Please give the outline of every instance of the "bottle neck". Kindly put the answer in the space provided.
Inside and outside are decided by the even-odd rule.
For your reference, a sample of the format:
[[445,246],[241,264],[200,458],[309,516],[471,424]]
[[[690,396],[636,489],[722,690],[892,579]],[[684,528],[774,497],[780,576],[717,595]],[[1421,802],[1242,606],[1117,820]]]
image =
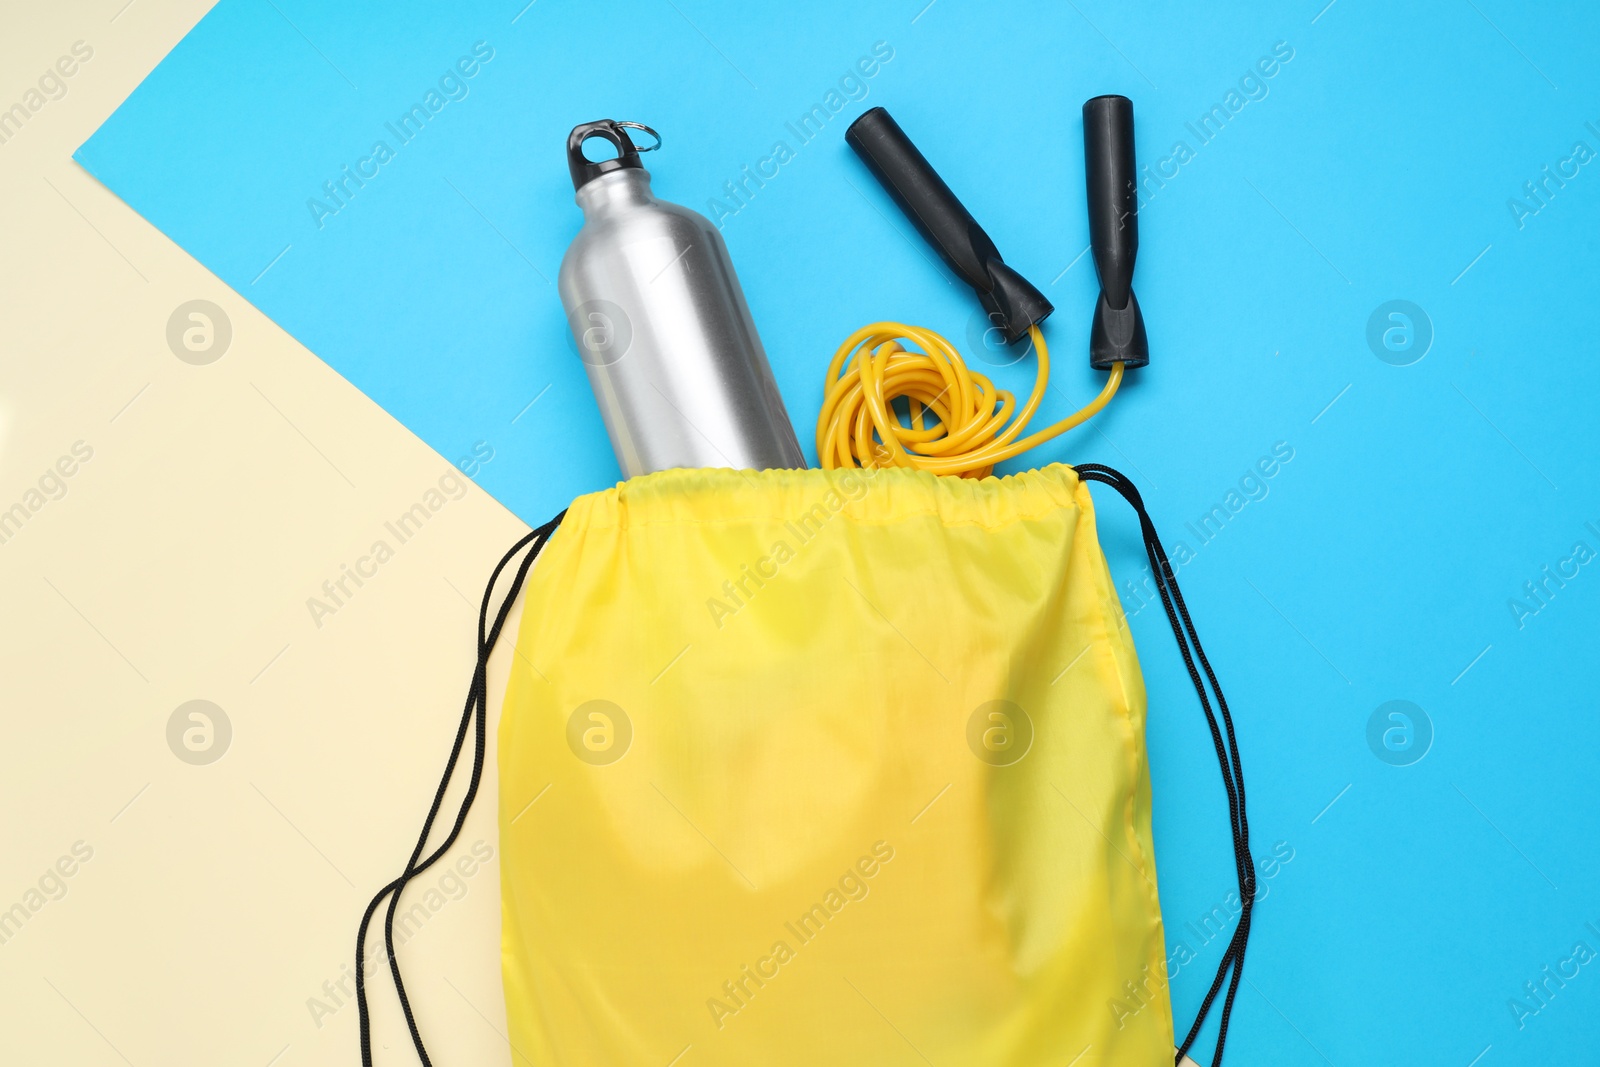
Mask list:
[[587,219],[599,214],[647,204],[653,200],[650,188],[650,174],[642,168],[628,168],[604,174],[586,183],[576,191],[575,199]]

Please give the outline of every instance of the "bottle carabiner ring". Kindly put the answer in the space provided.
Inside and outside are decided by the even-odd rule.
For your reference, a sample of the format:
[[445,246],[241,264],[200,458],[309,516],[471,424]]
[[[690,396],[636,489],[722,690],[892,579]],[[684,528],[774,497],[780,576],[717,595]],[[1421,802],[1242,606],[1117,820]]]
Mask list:
[[649,126],[640,123],[628,121],[620,121],[615,124],[619,127],[642,130],[647,133],[653,138],[655,143],[648,147],[635,146],[635,151],[641,153],[660,149],[662,145],[662,139],[660,134]]

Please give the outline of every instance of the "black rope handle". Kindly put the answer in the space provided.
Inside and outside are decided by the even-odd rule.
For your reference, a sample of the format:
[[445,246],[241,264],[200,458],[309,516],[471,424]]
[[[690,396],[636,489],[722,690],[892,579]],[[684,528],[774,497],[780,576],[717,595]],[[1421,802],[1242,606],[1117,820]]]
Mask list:
[[[1168,620],[1210,728],[1227,797],[1241,909],[1239,923],[1220,962],[1215,979],[1202,1002],[1194,1022],[1175,1055],[1175,1062],[1181,1062],[1191,1048],[1226,978],[1229,982],[1222,1006],[1217,1043],[1211,1067],[1220,1067],[1237,990],[1239,986],[1251,924],[1256,885],[1255,866],[1250,852],[1243,777],[1233,720],[1214,672],[1204,652],[1167,555],[1136,487],[1121,473],[1102,464],[1080,464],[1075,469],[1082,480],[1102,483],[1114,489],[1137,511],[1144,544]],[[1215,697],[1217,711],[1213,710],[1206,683]]]
[[[355,978],[359,1020],[362,1067],[373,1067],[370,1021],[365,982],[365,946],[369,924],[386,897],[390,901],[384,919],[384,940],[390,971],[415,1050],[424,1067],[432,1067],[404,985],[394,945],[394,923],[401,896],[407,884],[438,861],[456,843],[477,794],[486,757],[487,691],[487,663],[531,566],[565,516],[566,511],[519,539],[497,564],[487,584],[480,609],[477,636],[477,658],[467,699],[444,772],[415,846],[401,874],[378,891],[363,913],[356,941]],[[427,843],[458,764],[469,726],[474,732],[473,760],[466,791],[449,833],[438,847],[424,858]],[[504,570],[528,545],[532,546],[516,569],[510,587],[489,622],[495,587]]]

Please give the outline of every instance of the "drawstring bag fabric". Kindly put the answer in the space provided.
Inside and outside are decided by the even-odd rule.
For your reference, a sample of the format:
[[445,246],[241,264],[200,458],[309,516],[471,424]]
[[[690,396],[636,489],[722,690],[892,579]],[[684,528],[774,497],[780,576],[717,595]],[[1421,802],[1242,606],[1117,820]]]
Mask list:
[[[1088,481],[1108,483],[1135,505],[1163,601],[1211,728],[1228,798],[1243,913],[1200,1014],[1225,990],[1217,1060],[1239,981],[1254,889],[1233,725],[1137,491],[1103,466],[1054,466],[1002,478],[954,479],[912,470],[675,470],[644,476],[579,500],[508,553],[485,595],[474,684],[434,808],[406,868],[370,905],[360,937],[387,896],[390,922],[405,884],[446,852],[459,830],[485,758],[485,662],[524,578],[527,594],[499,731],[503,976],[513,1063],[536,1065],[874,1065],[919,1062],[1000,1067],[1076,1062],[1147,1067],[1172,1061],[1175,1046],[1152,832],[1144,683],[1099,541]],[[446,841],[430,850],[428,838],[469,732],[475,745],[467,798]],[[428,1063],[390,944],[389,962],[418,1054]],[[370,1063],[364,976],[359,976],[364,1060]],[[495,596],[502,573],[513,574],[509,594]]]

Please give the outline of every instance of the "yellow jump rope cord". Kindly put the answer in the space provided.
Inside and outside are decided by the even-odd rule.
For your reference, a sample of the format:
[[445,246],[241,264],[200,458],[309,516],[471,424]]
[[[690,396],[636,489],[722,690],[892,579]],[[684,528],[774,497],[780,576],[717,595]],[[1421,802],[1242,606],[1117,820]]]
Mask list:
[[[817,450],[823,468],[909,466],[939,474],[976,478],[988,476],[996,465],[1084,423],[1108,404],[1123,380],[1124,363],[1114,364],[1101,394],[1077,412],[1042,430],[1018,439],[1043,399],[1049,376],[1048,350],[1037,325],[1028,331],[1039,362],[1032,394],[1013,420],[1016,400],[1011,392],[996,388],[987,377],[968,368],[958,351],[942,336],[931,330],[894,322],[877,322],[857,330],[841,345],[830,364],[826,392],[817,427]],[[908,403],[911,425],[905,426],[892,404],[903,397]],[[936,425],[926,425],[929,410],[937,417]],[[908,349],[903,341],[916,345],[921,351]]]

